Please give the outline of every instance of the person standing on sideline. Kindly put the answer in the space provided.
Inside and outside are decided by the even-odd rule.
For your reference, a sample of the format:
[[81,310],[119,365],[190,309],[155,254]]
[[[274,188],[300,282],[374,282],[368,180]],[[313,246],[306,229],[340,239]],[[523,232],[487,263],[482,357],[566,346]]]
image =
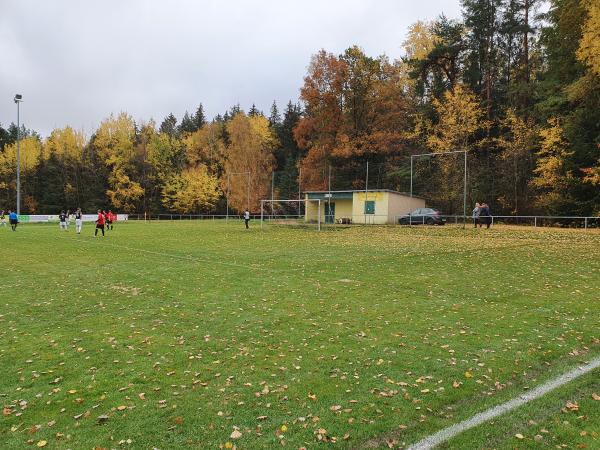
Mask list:
[[81,234],[82,224],[82,215],[81,208],[77,208],[76,212],[75,213],[76,228],[76,232],[77,234]]
[[474,228],[477,228],[478,223],[481,210],[481,206],[478,202],[477,204],[476,202],[475,207],[472,212],[472,216],[473,220]]
[[[102,214],[104,219],[104,224],[107,225],[108,225],[108,214],[105,210],[102,210]],[[106,230],[108,231],[109,230],[108,226],[107,226]]]
[[111,210],[109,210],[107,214],[107,231],[109,228],[112,232],[113,228],[113,214]]
[[16,213],[10,210],[9,211],[9,222],[11,226],[12,231],[16,231],[16,230],[18,223],[18,217]]
[[5,227],[6,225],[6,221],[5,212],[6,211],[2,210],[0,212],[0,226]]
[[100,229],[102,233],[102,236],[105,236],[104,226],[105,222],[105,216],[102,210],[98,209],[98,216],[96,222],[96,227],[95,231],[94,236],[97,237],[98,231]]
[[66,217],[67,217],[64,211],[64,210],[60,212],[59,217],[59,224],[60,230],[64,230],[67,231]]
[[480,227],[484,224],[485,224],[487,229],[489,229],[491,224],[491,212],[489,207],[486,203],[482,203],[481,208],[480,217],[484,217],[482,221],[480,221]]
[[249,211],[246,209],[244,213],[244,217],[245,227],[247,229],[249,229],[249,225],[250,215]]

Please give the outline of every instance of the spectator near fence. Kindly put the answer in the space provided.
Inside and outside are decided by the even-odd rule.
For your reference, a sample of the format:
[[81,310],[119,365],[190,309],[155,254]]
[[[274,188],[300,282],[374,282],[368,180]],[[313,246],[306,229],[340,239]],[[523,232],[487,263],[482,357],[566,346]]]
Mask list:
[[476,229],[479,222],[479,219],[481,210],[481,206],[478,202],[477,204],[476,202],[475,207],[472,212],[473,224]]
[[480,216],[479,224],[480,228],[484,223],[489,230],[492,221],[491,212],[489,205],[487,203],[483,203],[481,206],[480,212],[479,216]]

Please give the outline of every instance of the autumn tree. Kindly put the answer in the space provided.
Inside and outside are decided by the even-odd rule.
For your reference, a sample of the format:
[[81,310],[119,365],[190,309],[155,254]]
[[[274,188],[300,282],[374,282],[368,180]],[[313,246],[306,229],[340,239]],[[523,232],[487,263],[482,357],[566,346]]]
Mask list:
[[134,120],[127,113],[120,113],[116,118],[111,116],[103,121],[94,136],[93,143],[104,163],[109,170],[107,195],[114,207],[125,212],[130,213],[136,211],[136,204],[144,192],[138,181],[135,180],[135,168],[134,164],[135,156],[134,142],[136,135]]
[[587,15],[586,19],[583,25],[582,36],[577,53],[578,58],[587,65],[596,76],[600,76],[600,2],[592,0],[582,0],[586,9]]
[[[274,164],[273,151],[278,144],[277,139],[269,126],[269,121],[263,115],[247,116],[243,113],[238,113],[228,122],[226,126],[230,142],[227,148],[227,158],[224,165],[224,172],[221,184],[222,188],[228,196],[229,203],[234,210],[243,211],[247,206],[252,210],[257,210],[260,206],[260,200],[266,198],[270,189],[271,175]],[[249,175],[249,186],[248,181],[247,171]]]
[[503,193],[498,200],[504,208],[514,214],[521,214],[528,209],[529,200],[528,191],[529,183],[534,163],[534,154],[538,146],[538,131],[537,126],[532,118],[520,118],[513,109],[508,109],[502,124],[504,131],[498,141],[501,151],[499,155],[500,164],[498,168],[500,172],[499,181],[504,183]]
[[538,190],[537,202],[538,206],[553,213],[564,211],[565,203],[570,202],[569,195],[570,185],[575,182],[572,170],[568,163],[568,158],[573,155],[569,148],[569,144],[564,135],[564,131],[557,118],[550,118],[548,122],[548,126],[540,130],[541,148],[537,153],[538,158],[534,171],[535,175],[531,182],[533,187]]
[[223,133],[225,127],[223,123],[214,121],[206,124],[196,131],[184,139],[184,143],[188,165],[194,166],[205,165],[210,173],[221,179],[226,153]]
[[[23,212],[28,213],[35,213],[37,210],[38,202],[34,195],[36,169],[42,157],[42,144],[37,136],[26,137],[20,141],[21,192]],[[4,149],[0,154],[0,196],[3,205],[12,205],[16,204],[16,163],[17,143],[5,145]]]
[[190,214],[205,212],[213,208],[219,198],[218,179],[209,173],[205,165],[199,165],[185,169],[180,173],[173,173],[166,181],[162,189],[162,203],[171,211]]

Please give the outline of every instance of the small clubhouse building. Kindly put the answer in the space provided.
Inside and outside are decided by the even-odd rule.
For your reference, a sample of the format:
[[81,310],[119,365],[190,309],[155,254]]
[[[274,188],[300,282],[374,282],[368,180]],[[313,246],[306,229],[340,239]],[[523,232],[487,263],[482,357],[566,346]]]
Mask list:
[[[305,192],[306,207],[305,216],[306,221],[316,221],[319,216],[324,223],[382,224],[392,224],[397,223],[398,217],[409,213],[416,209],[425,207],[425,201],[419,197],[414,197],[395,191],[382,189],[375,190],[311,191]],[[319,199],[321,211],[317,211],[319,204]]]

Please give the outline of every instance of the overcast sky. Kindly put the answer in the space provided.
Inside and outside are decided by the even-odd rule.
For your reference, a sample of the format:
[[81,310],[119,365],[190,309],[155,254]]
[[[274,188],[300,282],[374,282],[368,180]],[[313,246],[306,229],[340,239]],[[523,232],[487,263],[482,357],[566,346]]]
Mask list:
[[54,128],[70,125],[90,135],[102,119],[113,113],[127,110],[138,122],[153,118],[159,123],[171,111],[179,120],[186,110],[193,112],[201,101],[209,118],[238,103],[247,111],[253,102],[267,114],[273,99],[282,107],[289,100],[296,101],[311,55],[323,48],[337,54],[355,43],[373,56],[384,53],[394,59],[402,55],[401,45],[409,25],[420,19],[433,19],[443,12],[452,19],[460,16],[459,0],[132,0],[83,1],[79,0],[0,0],[0,122],[4,127],[16,119],[16,108],[12,100],[16,92],[22,94],[21,116],[24,124],[45,136]]

